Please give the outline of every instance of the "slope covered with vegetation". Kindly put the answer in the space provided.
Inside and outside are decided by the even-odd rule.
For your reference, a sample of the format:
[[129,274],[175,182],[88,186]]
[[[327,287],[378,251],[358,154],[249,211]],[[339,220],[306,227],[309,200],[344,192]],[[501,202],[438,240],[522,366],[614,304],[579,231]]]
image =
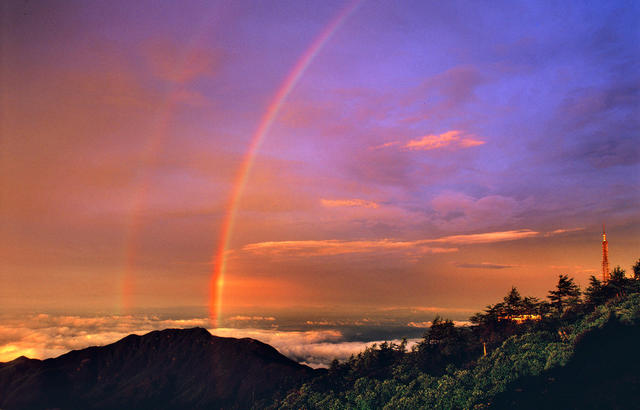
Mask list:
[[640,349],[636,348],[640,343],[640,259],[633,267],[633,273],[628,279],[621,268],[615,268],[608,282],[602,283],[592,276],[589,287],[583,293],[570,277],[561,275],[555,289],[549,292],[547,302],[531,297],[522,297],[514,287],[503,300],[471,318],[472,326],[456,328],[451,321],[436,318],[420,343],[408,352],[405,344],[386,343],[372,347],[342,363],[335,361],[327,372],[304,384],[273,404],[272,408],[297,409],[452,408],[631,408],[640,391]]

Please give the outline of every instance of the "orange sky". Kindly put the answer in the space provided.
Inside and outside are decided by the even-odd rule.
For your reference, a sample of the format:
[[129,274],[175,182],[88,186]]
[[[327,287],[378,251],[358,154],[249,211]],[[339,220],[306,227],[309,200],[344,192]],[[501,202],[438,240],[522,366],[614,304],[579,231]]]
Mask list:
[[[436,307],[463,319],[457,309],[480,309],[516,285],[522,293],[543,297],[561,272],[573,276],[583,287],[599,271],[601,223],[607,223],[611,265],[628,269],[640,255],[639,184],[637,130],[637,75],[623,68],[638,48],[628,40],[638,31],[624,21],[612,28],[604,17],[616,12],[581,6],[566,15],[556,8],[529,10],[533,18],[519,24],[492,25],[522,15],[520,7],[456,13],[446,5],[380,5],[364,2],[328,36],[286,97],[260,147],[238,202],[236,223],[230,235],[222,301],[222,320],[248,312],[304,315],[316,309],[373,312],[391,307]],[[0,168],[0,302],[5,310],[126,313],[189,306],[207,312],[212,255],[218,247],[229,200],[251,141],[275,96],[305,54],[349,3],[331,2],[310,7],[285,3],[275,9],[224,4],[150,5],[71,4],[45,5],[20,2],[3,6],[1,93],[2,101]],[[609,45],[601,45],[601,30],[607,30]],[[576,47],[557,49],[558,38]],[[583,13],[593,18],[583,25]]]

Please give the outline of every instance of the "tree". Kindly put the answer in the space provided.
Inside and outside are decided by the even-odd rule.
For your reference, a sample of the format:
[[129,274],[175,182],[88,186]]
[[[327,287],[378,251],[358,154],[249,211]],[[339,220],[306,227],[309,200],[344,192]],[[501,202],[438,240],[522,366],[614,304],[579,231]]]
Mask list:
[[457,331],[453,322],[448,319],[444,319],[437,315],[432,322],[429,331],[425,335],[425,340],[430,344],[437,344],[442,343],[448,339],[454,337]]
[[573,278],[569,278],[569,276],[560,274],[559,277],[558,283],[555,290],[549,291],[548,297],[552,306],[558,314],[563,315],[569,308],[575,308],[580,302],[580,289],[574,282]]
[[523,314],[523,300],[516,287],[512,287],[511,291],[504,297],[505,314],[506,318],[510,319],[515,316]]
[[601,281],[597,279],[594,275],[591,275],[589,285],[585,292],[585,301],[590,307],[594,307],[598,305],[602,304],[608,299],[607,290],[603,285]]
[[636,280],[640,280],[640,259],[638,259],[634,265],[633,264],[632,269],[634,273],[634,279]]
[[541,314],[542,312],[543,304],[538,298],[534,297],[525,297],[522,302],[522,305],[524,310],[524,314],[532,315]]
[[632,284],[631,280],[626,278],[626,271],[619,266],[616,266],[611,273],[610,279],[607,285],[611,288],[615,295],[619,297],[627,294],[630,289]]
[[477,357],[478,352],[473,351],[475,346],[476,349],[482,347],[474,343],[470,348],[469,343],[470,331],[466,329],[455,327],[454,323],[450,320],[437,316],[433,321],[430,328],[425,334],[424,339],[419,343],[414,351],[416,363],[419,369],[433,375],[442,374],[448,365],[460,366],[468,361],[472,356]]
[[610,281],[616,281],[620,282],[624,280],[626,277],[626,271],[619,266],[616,266],[611,273]]

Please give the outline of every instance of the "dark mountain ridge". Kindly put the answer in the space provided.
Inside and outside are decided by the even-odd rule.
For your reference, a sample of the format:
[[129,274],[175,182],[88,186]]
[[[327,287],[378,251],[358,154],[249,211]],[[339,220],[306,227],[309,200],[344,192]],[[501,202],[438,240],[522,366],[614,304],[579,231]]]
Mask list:
[[244,408],[262,400],[269,400],[274,391],[286,391],[313,376],[315,371],[284,356],[271,346],[250,338],[239,339],[213,336],[204,328],[156,330],[142,336],[130,335],[110,345],[73,351],[52,359],[38,360],[22,357],[0,365],[0,409],[52,408],[89,408],[94,409],[129,408]]

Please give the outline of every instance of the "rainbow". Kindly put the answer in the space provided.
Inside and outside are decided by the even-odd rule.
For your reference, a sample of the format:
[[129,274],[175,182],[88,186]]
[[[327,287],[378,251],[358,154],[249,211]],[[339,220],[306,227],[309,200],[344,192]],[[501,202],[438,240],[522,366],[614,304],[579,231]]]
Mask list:
[[154,161],[168,137],[167,131],[169,121],[173,114],[176,104],[173,98],[170,96],[165,99],[160,111],[161,120],[156,124],[156,128],[151,131],[151,136],[145,145],[142,155],[142,164],[140,173],[136,178],[135,183],[138,187],[131,199],[129,215],[125,227],[123,261],[123,265],[120,276],[120,299],[116,310],[118,314],[130,313],[133,308],[133,299],[135,284],[134,271],[136,258],[139,250],[138,240],[143,227],[143,218],[141,218],[150,190],[149,180],[153,170]]
[[229,245],[236,217],[239,200],[245,187],[257,152],[259,148],[280,110],[285,100],[318,53],[349,16],[358,8],[362,0],[355,0],[350,3],[335,16],[315,39],[298,60],[272,99],[257,128],[251,139],[250,145],[244,157],[240,168],[235,179],[230,197],[221,228],[218,244],[212,257],[212,271],[210,283],[209,314],[212,326],[216,327],[219,320],[222,306],[222,292],[224,284],[224,276],[226,265],[226,255]]
[[[156,115],[160,120],[154,124],[154,128],[150,130],[149,136],[143,148],[139,174],[133,182],[137,187],[130,203],[128,216],[125,223],[125,231],[123,239],[122,265],[119,276],[120,288],[119,299],[116,303],[116,310],[118,314],[130,313],[134,307],[133,300],[135,292],[135,265],[139,247],[139,238],[143,228],[144,218],[141,217],[151,189],[150,180],[153,173],[154,162],[169,137],[168,128],[180,101],[175,98],[175,93],[184,85],[180,84],[173,84],[160,105]],[[214,13],[221,13],[222,11],[218,4],[207,9],[199,23],[195,25],[194,33],[182,53],[178,57],[177,67],[183,70],[188,68],[189,57],[196,45],[204,41],[207,27],[207,17]]]

